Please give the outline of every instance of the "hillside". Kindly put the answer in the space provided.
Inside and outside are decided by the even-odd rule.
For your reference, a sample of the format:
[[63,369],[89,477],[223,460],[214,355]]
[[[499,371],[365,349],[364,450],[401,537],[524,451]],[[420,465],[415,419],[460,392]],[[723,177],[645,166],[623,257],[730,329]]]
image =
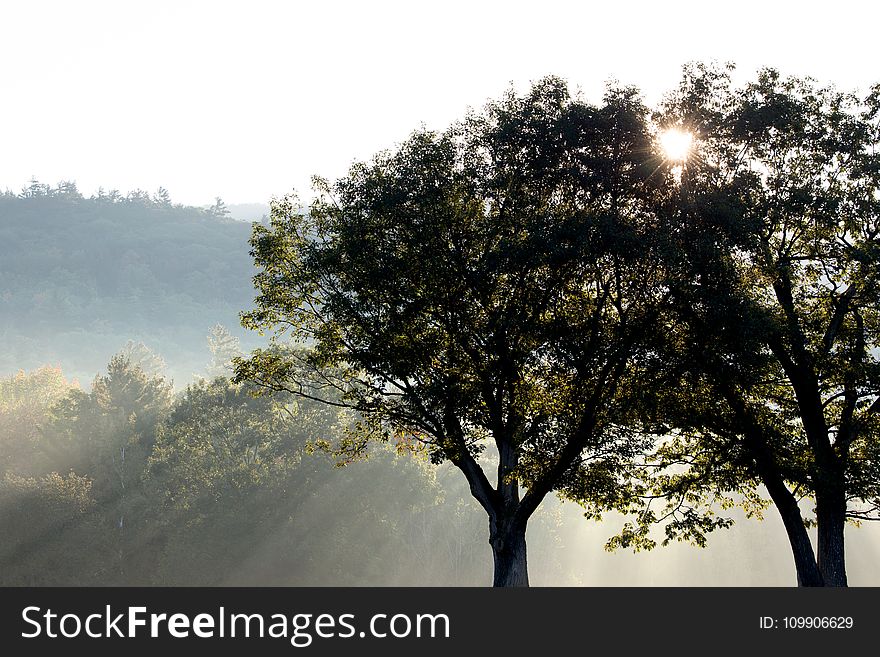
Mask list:
[[247,346],[255,341],[238,326],[238,313],[252,302],[252,266],[247,243],[252,225],[232,218],[221,208],[207,210],[173,204],[161,190],[155,197],[138,191],[123,196],[115,192],[85,198],[69,183],[52,188],[35,183],[20,194],[0,194],[0,334],[4,347],[0,355],[0,375],[48,364],[61,365],[66,373],[86,382],[105,367],[109,357],[130,340],[141,341],[166,359],[171,376],[183,385],[211,359],[205,343],[211,325],[222,323]]

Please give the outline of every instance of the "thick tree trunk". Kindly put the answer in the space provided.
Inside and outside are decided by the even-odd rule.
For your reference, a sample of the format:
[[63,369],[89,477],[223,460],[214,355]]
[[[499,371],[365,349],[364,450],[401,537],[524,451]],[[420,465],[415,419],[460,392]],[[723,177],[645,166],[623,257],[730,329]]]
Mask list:
[[799,587],[819,587],[824,585],[811,542],[796,501],[786,488],[784,492],[780,495],[778,491],[770,493],[783,521],[791,547],[795,564],[798,584]]
[[836,491],[817,493],[818,559],[818,567],[823,579],[825,586],[847,587],[847,580],[845,566],[844,531],[846,516],[846,501],[842,492]]
[[529,583],[527,567],[525,526],[520,527],[516,525],[504,527],[498,526],[490,522],[490,544],[493,550],[494,566],[493,587],[528,587]]
[[780,515],[787,533],[795,564],[798,587],[820,587],[824,585],[810,538],[803,520],[797,500],[790,490],[776,467],[759,431],[755,431],[750,437],[750,444],[761,479]]

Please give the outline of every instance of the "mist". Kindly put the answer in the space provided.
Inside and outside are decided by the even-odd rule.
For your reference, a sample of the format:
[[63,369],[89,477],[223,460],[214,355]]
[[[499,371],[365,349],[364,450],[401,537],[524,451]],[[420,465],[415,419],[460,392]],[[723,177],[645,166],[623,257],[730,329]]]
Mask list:
[[[227,207],[221,200],[200,209],[174,203],[166,192],[100,190],[86,197],[70,181],[49,185],[34,180],[21,191],[0,194],[0,328],[5,347],[0,358],[0,529],[0,582],[7,585],[317,585],[486,586],[492,583],[487,521],[455,467],[431,465],[424,453],[393,441],[375,447],[368,458],[344,464],[324,446],[342,430],[347,420],[337,411],[288,396],[254,397],[252,386],[231,383],[233,359],[267,342],[238,326],[238,313],[252,304],[254,269],[247,251],[252,222],[266,222],[267,206],[257,203]],[[625,520],[611,513],[601,523],[584,519],[580,506],[548,496],[528,529],[528,560],[534,586],[794,586],[796,579],[785,531],[772,506],[760,522],[735,509],[724,511],[737,521],[731,529],[713,532],[705,549],[677,542],[645,552],[603,549]],[[851,585],[879,586],[880,528],[848,526],[847,555]]]

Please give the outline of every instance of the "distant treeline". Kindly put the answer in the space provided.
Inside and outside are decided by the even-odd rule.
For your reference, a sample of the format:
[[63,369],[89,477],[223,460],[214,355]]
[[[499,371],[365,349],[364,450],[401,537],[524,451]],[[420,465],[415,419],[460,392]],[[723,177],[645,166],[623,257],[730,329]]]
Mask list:
[[241,338],[248,339],[238,328],[238,312],[252,303],[252,266],[247,250],[251,223],[234,220],[220,198],[208,209],[173,204],[167,191],[161,188],[153,195],[138,189],[125,195],[115,190],[84,197],[70,181],[51,187],[34,180],[19,193],[0,193],[0,333],[5,347],[0,355],[0,374],[60,363],[68,374],[86,380],[131,338],[150,345],[175,364],[169,374],[180,384],[201,370],[204,339],[209,327],[218,322],[230,327]]

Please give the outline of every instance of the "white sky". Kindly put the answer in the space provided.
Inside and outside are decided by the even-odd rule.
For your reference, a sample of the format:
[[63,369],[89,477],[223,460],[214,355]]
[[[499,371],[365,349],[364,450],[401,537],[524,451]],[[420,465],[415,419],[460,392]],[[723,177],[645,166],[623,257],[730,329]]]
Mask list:
[[351,162],[398,143],[421,124],[440,130],[514,83],[519,89],[547,73],[561,75],[593,101],[600,100],[604,82],[611,77],[640,86],[651,101],[676,83],[682,63],[696,59],[733,60],[746,77],[764,64],[849,88],[864,88],[880,79],[876,41],[880,5],[868,1],[786,2],[772,0],[631,2],[490,1],[401,2],[383,1],[193,1],[0,0],[0,188],[20,189],[32,175],[47,184],[73,178],[86,195],[101,187],[120,190],[168,188],[174,201],[202,206],[220,195],[228,203],[261,202],[294,189],[308,200],[312,173],[333,179],[345,173]]

